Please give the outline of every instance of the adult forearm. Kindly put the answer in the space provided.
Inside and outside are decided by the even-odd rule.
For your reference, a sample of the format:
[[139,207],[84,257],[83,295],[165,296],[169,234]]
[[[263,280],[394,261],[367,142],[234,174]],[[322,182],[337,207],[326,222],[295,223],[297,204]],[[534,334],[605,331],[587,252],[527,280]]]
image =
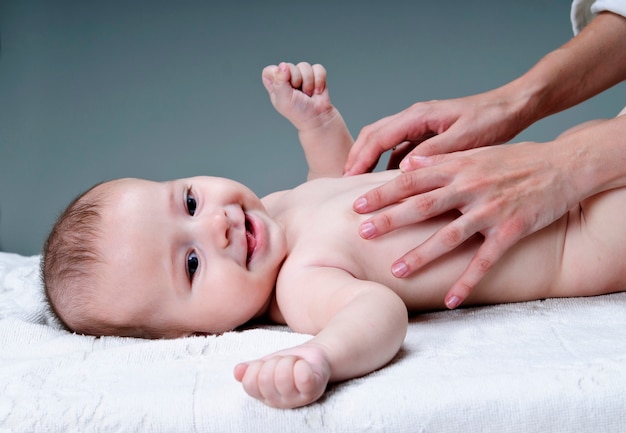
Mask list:
[[555,164],[561,164],[564,170],[568,170],[568,175],[579,201],[601,192],[626,185],[626,114],[618,117],[590,125],[558,138],[553,142],[546,144],[552,150],[546,154],[555,161]]
[[573,106],[613,86],[626,78],[626,18],[607,12],[599,15],[580,33],[561,47],[548,54],[543,58],[525,74],[497,90],[504,95],[516,95],[513,98],[518,100],[516,114],[522,123],[529,125],[540,119]]

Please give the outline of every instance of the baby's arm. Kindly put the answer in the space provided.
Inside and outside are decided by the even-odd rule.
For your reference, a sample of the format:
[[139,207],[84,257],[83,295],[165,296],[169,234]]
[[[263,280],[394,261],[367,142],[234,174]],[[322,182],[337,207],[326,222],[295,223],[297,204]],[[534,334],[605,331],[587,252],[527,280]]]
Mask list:
[[303,62],[296,65],[284,63],[265,67],[262,74],[263,83],[269,94],[271,102],[278,112],[288,119],[297,129],[309,168],[308,180],[320,177],[342,177],[344,165],[353,142],[352,137],[340,113],[331,103],[326,82],[326,70],[321,64],[311,65]]
[[235,376],[250,395],[273,407],[292,408],[307,405],[317,400],[324,392],[328,383],[361,376],[383,366],[393,358],[403,342],[407,328],[407,310],[403,301],[388,288],[369,281],[357,280],[344,271],[336,268],[316,268],[301,272],[300,278],[292,286],[303,290],[293,290],[288,294],[278,294],[281,309],[289,326],[296,331],[315,335],[312,339],[301,345],[272,354],[261,359],[238,365],[235,370]]

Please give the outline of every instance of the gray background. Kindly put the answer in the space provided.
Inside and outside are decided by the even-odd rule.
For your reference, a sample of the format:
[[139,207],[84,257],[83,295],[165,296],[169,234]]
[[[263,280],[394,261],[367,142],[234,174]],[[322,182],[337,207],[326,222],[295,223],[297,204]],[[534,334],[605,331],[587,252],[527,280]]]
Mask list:
[[[305,178],[305,164],[294,129],[273,110],[259,78],[263,66],[284,60],[319,62],[327,66],[332,100],[343,114],[354,136],[367,124],[420,100],[449,98],[480,92],[504,83],[521,74],[545,54],[571,38],[568,0],[538,1],[361,1],[318,0],[306,2],[288,1],[56,1],[0,0],[0,250],[36,255],[56,216],[74,196],[100,180],[129,176],[160,180],[204,174],[226,176],[245,183],[260,195],[297,184]],[[534,125],[517,139],[547,141],[569,126],[591,118],[613,116],[626,104],[625,90],[622,85],[582,105]]]

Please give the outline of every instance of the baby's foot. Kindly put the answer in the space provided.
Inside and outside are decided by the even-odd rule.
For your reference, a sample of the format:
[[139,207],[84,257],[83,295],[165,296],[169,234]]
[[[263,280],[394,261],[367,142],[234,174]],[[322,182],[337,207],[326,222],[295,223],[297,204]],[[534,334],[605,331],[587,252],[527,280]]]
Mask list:
[[332,113],[333,109],[326,84],[326,69],[321,65],[317,64],[313,65],[303,62],[296,65],[283,62],[278,65],[273,65],[265,67],[262,75],[263,83],[269,94],[271,102],[277,111],[285,117],[300,131],[304,131],[316,128],[323,124]]

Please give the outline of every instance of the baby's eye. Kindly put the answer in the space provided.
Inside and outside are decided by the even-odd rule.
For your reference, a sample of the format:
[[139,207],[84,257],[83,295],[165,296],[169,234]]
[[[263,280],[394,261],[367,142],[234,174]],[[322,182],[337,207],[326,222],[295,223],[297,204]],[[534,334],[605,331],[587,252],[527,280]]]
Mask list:
[[193,277],[199,265],[199,261],[195,252],[191,252],[187,257],[186,261],[188,261],[186,265],[188,277],[190,281],[193,281]]
[[196,209],[197,203],[191,188],[188,188],[186,194],[186,204],[187,210],[190,216],[194,216]]

